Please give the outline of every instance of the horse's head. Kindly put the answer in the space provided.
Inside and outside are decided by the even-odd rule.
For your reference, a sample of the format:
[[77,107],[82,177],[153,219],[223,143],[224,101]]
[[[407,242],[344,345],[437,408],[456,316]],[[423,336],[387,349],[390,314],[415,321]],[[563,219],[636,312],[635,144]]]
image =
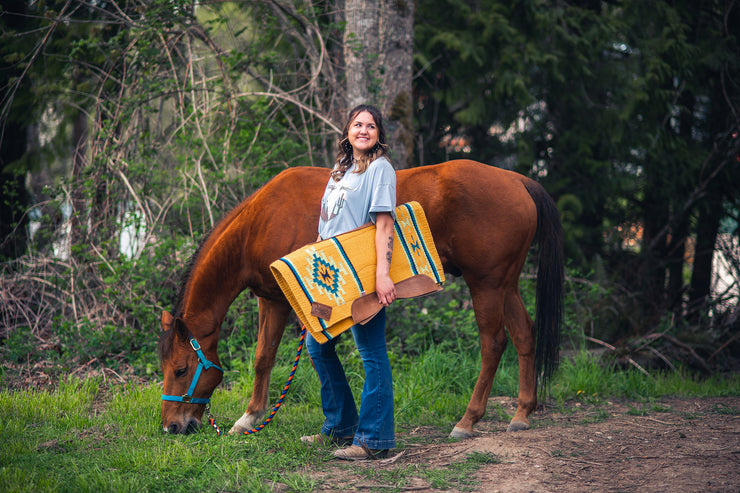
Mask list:
[[198,341],[190,333],[184,321],[180,317],[175,318],[169,312],[163,312],[161,321],[163,330],[159,342],[159,350],[164,382],[163,391],[162,418],[164,430],[170,433],[186,433],[196,430],[201,424],[201,419],[213,391],[222,380],[222,372],[216,349],[217,345],[217,336]]

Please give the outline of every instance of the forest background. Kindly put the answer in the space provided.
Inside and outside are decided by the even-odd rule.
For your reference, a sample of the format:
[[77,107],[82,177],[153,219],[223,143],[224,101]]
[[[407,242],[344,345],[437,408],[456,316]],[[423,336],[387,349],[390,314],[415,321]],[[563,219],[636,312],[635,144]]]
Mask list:
[[[315,0],[212,1],[158,0],[97,1],[4,0],[0,12],[0,161],[2,196],[0,207],[0,351],[3,385],[27,387],[47,384],[68,373],[106,372],[119,378],[157,378],[156,339],[161,311],[171,308],[189,257],[219,218],[278,172],[290,166],[329,166],[333,161],[338,131],[349,109],[361,101],[379,105],[385,114],[396,167],[405,169],[464,157],[522,173],[541,181],[557,202],[566,233],[568,308],[566,315],[567,342],[603,348],[616,360],[641,368],[684,366],[703,374],[737,369],[740,341],[738,216],[740,212],[740,7],[735,0],[611,1]],[[245,332],[249,343],[256,337],[256,302],[245,292],[228,314],[221,337]],[[410,327],[408,319],[391,330],[423,333],[437,343],[450,336],[449,326]],[[454,286],[441,302],[469,309],[469,300]]]

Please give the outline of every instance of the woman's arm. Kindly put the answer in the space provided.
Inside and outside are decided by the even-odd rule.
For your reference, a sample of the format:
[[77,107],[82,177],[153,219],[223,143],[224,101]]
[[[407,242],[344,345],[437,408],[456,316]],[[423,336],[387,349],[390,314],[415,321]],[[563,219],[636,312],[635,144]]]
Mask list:
[[377,260],[376,275],[376,293],[381,304],[387,306],[396,299],[396,289],[390,277],[390,265],[393,252],[394,222],[392,215],[388,212],[378,212],[376,215],[376,231],[375,240]]

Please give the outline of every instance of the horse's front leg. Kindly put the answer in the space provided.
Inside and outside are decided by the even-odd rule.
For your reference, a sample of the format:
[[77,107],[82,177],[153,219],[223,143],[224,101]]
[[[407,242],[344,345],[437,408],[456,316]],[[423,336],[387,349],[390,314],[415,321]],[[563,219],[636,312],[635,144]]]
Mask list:
[[255,357],[255,377],[253,391],[245,413],[234,425],[228,433],[233,434],[238,434],[252,429],[260,424],[268,407],[268,395],[271,371],[275,363],[276,355],[290,312],[290,308],[287,304],[258,297],[259,319],[257,349]]

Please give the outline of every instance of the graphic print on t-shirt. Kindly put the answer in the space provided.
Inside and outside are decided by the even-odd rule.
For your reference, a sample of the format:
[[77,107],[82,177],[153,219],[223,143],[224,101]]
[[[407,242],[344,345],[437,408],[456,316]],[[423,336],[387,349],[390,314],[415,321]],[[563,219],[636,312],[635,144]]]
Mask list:
[[336,185],[329,185],[329,192],[326,197],[326,201],[322,203],[321,212],[321,218],[323,221],[327,221],[337,216],[345,205],[347,197],[347,192],[356,190],[358,188],[353,188],[342,184]]

